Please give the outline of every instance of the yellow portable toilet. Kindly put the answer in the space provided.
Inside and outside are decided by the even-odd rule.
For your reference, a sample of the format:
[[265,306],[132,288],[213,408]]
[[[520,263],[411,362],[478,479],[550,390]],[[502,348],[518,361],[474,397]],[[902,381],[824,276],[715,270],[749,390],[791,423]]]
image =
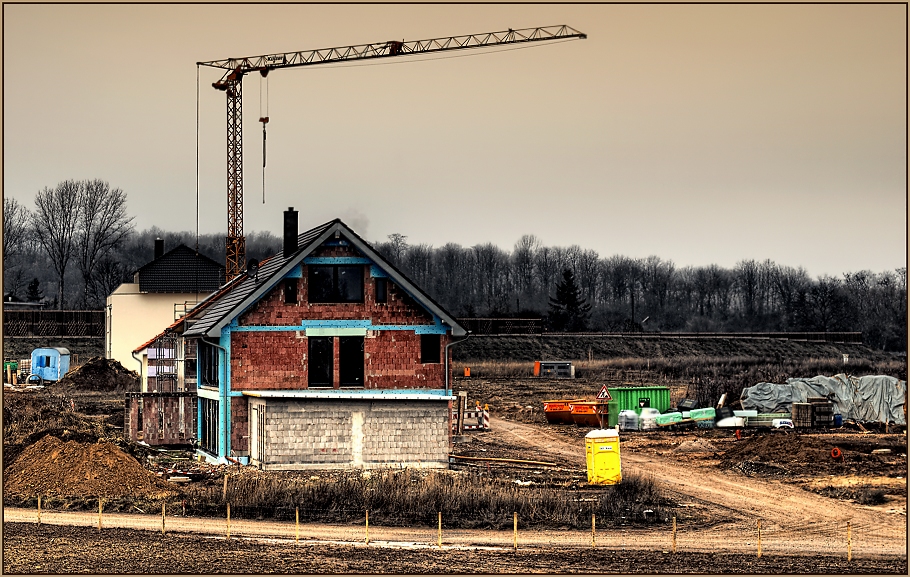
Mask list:
[[589,432],[585,437],[586,447],[586,456],[588,480],[589,484],[615,484],[621,482],[620,443],[618,429],[597,429]]

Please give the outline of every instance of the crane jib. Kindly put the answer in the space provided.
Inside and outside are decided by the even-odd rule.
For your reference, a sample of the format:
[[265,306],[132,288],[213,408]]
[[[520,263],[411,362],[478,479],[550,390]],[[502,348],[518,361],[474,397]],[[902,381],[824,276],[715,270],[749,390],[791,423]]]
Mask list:
[[[417,41],[391,40],[379,43],[305,51],[272,54],[243,58],[234,58],[205,62],[197,62],[197,66],[204,66],[225,69],[225,73],[219,81],[213,83],[213,87],[227,93],[228,143],[227,179],[228,185],[228,234],[226,240],[226,281],[231,280],[242,273],[245,267],[245,241],[243,233],[242,79],[245,74],[257,71],[264,77],[273,69],[387,57],[415,55],[446,51],[535,42],[556,41],[587,38],[586,34],[565,25],[561,25],[461,36],[454,36]],[[263,201],[265,196],[266,130],[267,113],[259,119],[263,124]]]

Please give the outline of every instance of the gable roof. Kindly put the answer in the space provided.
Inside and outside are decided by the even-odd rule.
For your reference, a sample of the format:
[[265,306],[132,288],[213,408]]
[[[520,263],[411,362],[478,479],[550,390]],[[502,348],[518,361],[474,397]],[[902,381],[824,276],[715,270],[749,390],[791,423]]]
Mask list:
[[384,272],[419,304],[439,318],[451,328],[453,336],[464,336],[466,332],[451,315],[376,251],[338,218],[298,235],[297,250],[286,259],[282,252],[263,261],[255,278],[240,275],[216,295],[212,295],[200,305],[211,299],[217,301],[205,306],[209,309],[183,334],[188,337],[195,336],[219,337],[223,328],[266,295],[288,274],[319,246],[337,233],[343,237]]
[[140,292],[163,293],[210,293],[218,289],[223,284],[225,267],[212,259],[197,252],[184,244],[181,244],[138,269],[139,287]]

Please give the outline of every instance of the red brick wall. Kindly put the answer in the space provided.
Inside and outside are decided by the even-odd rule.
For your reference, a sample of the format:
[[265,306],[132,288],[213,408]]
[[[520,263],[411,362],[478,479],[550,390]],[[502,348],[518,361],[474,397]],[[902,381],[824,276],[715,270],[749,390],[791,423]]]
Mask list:
[[[141,393],[143,414],[142,423],[143,440],[150,445],[184,444],[189,442],[196,434],[197,399],[193,394],[161,395],[153,393]],[[139,397],[131,397],[127,406],[127,410],[130,417],[129,430],[130,438],[135,440],[137,436],[138,404]],[[184,407],[183,424],[184,432],[180,431],[181,424],[179,408],[182,399]],[[163,428],[160,427],[159,416],[159,406],[163,409]]]
[[306,388],[306,369],[307,339],[299,336],[297,331],[265,331],[261,332],[232,332],[231,337],[231,389],[235,391],[248,390],[292,390]]
[[[239,318],[240,326],[298,326],[304,320],[368,320],[374,325],[430,325],[433,317],[389,279],[388,286],[388,303],[376,303],[374,299],[374,280],[370,275],[370,267],[364,265],[364,303],[330,303],[308,304],[307,299],[307,267],[303,266],[302,278],[298,279],[298,303],[284,303],[283,283],[278,283],[275,288]],[[264,331],[260,332],[233,332],[231,346],[231,390],[290,390],[307,388],[306,366],[307,340],[294,331]],[[404,331],[380,330],[365,339],[365,388],[443,388],[443,363],[422,365],[420,361],[420,336]],[[314,250],[313,257],[357,257],[363,256],[351,247],[323,247]],[[336,338],[334,374],[337,388],[339,379],[338,343]],[[441,346],[446,345],[447,337],[443,336]]]
[[249,450],[249,429],[248,425],[249,413],[248,399],[245,397],[230,397],[231,409],[231,448],[236,456],[245,456]]

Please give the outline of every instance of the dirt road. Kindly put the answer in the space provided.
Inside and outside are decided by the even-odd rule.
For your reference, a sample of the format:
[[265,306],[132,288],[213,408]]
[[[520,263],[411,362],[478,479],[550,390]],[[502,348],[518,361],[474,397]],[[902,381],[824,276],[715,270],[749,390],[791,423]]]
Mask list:
[[[905,512],[889,512],[884,508],[869,507],[821,496],[783,482],[752,477],[708,467],[694,466],[681,467],[678,461],[650,453],[644,454],[629,450],[621,452],[623,475],[634,474],[648,476],[655,480],[667,494],[684,508],[704,508],[710,517],[725,521],[708,526],[689,525],[684,522],[685,515],[680,515],[681,525],[677,540],[678,545],[699,550],[728,549],[738,540],[747,548],[752,548],[757,538],[757,520],[761,520],[763,547],[791,551],[827,552],[846,548],[848,522],[850,546],[867,548],[890,554],[906,553],[907,547],[907,520]],[[585,469],[584,446],[544,427],[493,418],[489,435],[499,435],[504,443],[527,447],[542,460],[546,459]]]

